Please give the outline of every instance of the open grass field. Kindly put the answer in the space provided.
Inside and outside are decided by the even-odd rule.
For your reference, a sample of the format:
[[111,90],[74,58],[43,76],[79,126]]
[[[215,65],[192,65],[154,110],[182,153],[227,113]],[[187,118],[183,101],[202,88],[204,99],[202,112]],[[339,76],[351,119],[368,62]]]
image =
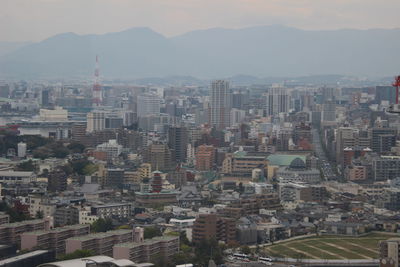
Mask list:
[[274,257],[285,258],[310,259],[378,259],[378,245],[379,241],[395,237],[400,237],[399,235],[381,233],[372,233],[365,236],[359,237],[331,236],[328,235],[316,237],[316,236],[307,238],[289,241],[265,247],[267,254]]

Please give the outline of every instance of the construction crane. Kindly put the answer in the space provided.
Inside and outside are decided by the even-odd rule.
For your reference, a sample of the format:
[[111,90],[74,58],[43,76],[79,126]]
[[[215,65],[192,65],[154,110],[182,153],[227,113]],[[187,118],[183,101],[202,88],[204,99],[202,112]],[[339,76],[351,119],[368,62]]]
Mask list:
[[396,86],[396,95],[395,104],[391,104],[389,107],[386,111],[389,113],[391,113],[400,114],[399,96],[400,82],[400,76],[396,76],[395,79],[394,83],[392,84],[395,88]]

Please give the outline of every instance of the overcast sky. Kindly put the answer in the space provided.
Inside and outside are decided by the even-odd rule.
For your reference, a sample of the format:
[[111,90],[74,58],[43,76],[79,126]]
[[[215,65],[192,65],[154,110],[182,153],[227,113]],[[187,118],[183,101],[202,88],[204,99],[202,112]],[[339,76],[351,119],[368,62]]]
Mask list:
[[306,29],[327,29],[350,28],[364,29],[373,28],[400,28],[400,18],[397,13],[400,9],[400,0],[0,0],[0,41],[39,41],[59,33],[68,32],[74,32],[79,34],[115,32],[138,26],[146,26],[167,36],[171,36],[198,29],[203,29],[215,27],[238,28],[261,25],[281,24]]

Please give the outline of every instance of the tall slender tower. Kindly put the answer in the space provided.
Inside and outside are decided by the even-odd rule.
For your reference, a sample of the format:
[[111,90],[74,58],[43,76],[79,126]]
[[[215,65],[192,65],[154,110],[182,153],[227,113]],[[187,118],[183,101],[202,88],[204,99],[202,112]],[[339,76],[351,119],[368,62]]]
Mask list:
[[230,115],[232,104],[231,106],[232,100],[232,96],[231,91],[229,87],[229,82],[222,80],[216,80],[211,83],[210,94],[210,112],[209,116],[210,120],[210,124],[215,127],[219,130],[223,130],[226,127],[230,126]]
[[93,106],[100,106],[102,102],[102,91],[101,86],[99,82],[99,66],[98,57],[96,54],[96,62],[95,73],[95,78],[93,88]]

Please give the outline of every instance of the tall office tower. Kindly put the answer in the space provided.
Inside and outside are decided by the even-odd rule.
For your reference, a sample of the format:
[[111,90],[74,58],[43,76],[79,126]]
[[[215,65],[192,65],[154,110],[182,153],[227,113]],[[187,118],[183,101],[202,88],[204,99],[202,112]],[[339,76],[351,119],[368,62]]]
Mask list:
[[272,87],[266,94],[266,115],[269,116],[276,115],[280,113],[286,113],[289,111],[291,98],[287,89],[286,88],[278,87]]
[[175,161],[178,162],[185,162],[186,160],[187,155],[188,135],[188,131],[186,127],[180,126],[173,126],[175,127],[170,127],[168,131],[168,146],[175,151]]
[[50,91],[47,89],[43,89],[41,92],[41,103],[42,107],[46,107],[49,106],[50,102]]
[[323,106],[322,121],[327,122],[332,122],[336,121],[336,105],[334,101],[328,101],[323,104]]
[[142,117],[148,115],[159,115],[160,113],[160,99],[157,95],[153,94],[145,94],[141,95],[137,95],[137,115],[138,117]]
[[232,106],[233,108],[242,109],[246,109],[246,107],[248,107],[250,95],[248,90],[244,91],[237,91],[233,93],[232,98]]
[[390,103],[395,103],[396,101],[396,88],[392,86],[376,86],[375,99],[376,103],[381,104],[381,101],[387,101]]
[[339,93],[337,88],[329,88],[325,87],[323,88],[322,89],[322,101],[326,102],[327,101],[335,100]]
[[87,114],[87,126],[86,131],[88,132],[99,131],[105,129],[105,112],[98,111],[94,111]]
[[225,128],[230,126],[230,113],[232,105],[232,96],[228,81],[221,80],[217,80],[212,82],[211,86],[210,95],[210,125],[214,126],[218,129],[221,130]]

